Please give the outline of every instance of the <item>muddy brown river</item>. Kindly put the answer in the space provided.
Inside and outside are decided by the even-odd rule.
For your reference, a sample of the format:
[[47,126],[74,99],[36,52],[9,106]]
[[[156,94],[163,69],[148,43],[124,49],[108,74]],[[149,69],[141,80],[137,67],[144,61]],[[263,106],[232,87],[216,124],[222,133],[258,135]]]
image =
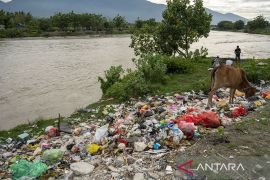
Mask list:
[[[67,116],[76,110],[100,99],[101,93],[97,80],[97,76],[101,76],[106,69],[113,65],[121,65],[124,67],[134,67],[130,58],[134,57],[133,50],[129,48],[130,40],[130,36],[125,35],[116,36],[92,37],[52,38],[42,38],[10,39],[0,40],[0,130],[8,129],[20,124],[40,118],[46,118],[57,117],[58,113],[62,115]],[[241,33],[223,32],[212,31],[207,39],[202,39],[191,48],[196,48],[202,46],[209,48],[209,56],[232,57],[234,48],[239,45],[243,52],[243,57],[265,58],[270,57],[270,36],[254,35]]]

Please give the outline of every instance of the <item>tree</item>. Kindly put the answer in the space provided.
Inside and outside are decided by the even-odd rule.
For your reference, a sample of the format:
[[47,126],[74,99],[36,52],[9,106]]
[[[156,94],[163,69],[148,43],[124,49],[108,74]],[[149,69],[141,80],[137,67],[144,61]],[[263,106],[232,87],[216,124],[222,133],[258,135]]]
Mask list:
[[249,21],[247,24],[248,28],[252,30],[259,29],[265,29],[268,25],[269,27],[269,22],[267,21],[266,20],[262,15],[258,16],[252,21]]
[[239,29],[244,29],[245,23],[245,22],[241,20],[237,20],[239,21],[234,22],[234,29],[241,30]]
[[143,27],[144,21],[138,18],[135,22],[134,26],[135,26],[136,29],[139,29]]
[[60,30],[65,31],[67,30],[69,24],[69,20],[67,14],[59,13],[58,13],[53,16],[51,18],[54,25],[55,26],[59,28]]
[[145,39],[142,34],[137,32],[132,36],[132,40],[131,47],[135,47],[135,53],[142,54],[141,50],[146,51],[143,47],[147,47],[159,53],[170,55],[175,55],[177,54],[186,58],[189,58],[191,53],[189,51],[191,44],[198,41],[201,37],[208,37],[210,30],[210,24],[212,19],[212,15],[208,14],[203,6],[203,0],[194,0],[193,4],[190,3],[190,0],[175,0],[171,1],[168,1],[167,7],[163,13],[163,19],[161,23],[156,30],[157,31],[152,30],[154,32],[148,32],[144,33]]
[[234,23],[230,21],[223,21],[219,22],[217,26],[218,26],[218,29],[223,30],[232,30],[234,27]]
[[117,15],[113,20],[114,26],[120,31],[124,30],[122,29],[125,28],[127,25],[127,23],[124,17],[123,16]]
[[177,53],[182,56],[186,58],[189,56],[189,51],[191,43],[197,42],[200,38],[204,37],[208,37],[210,30],[210,24],[212,19],[212,15],[208,14],[203,6],[203,0],[194,0],[194,4],[190,5],[190,0],[174,0],[172,1],[168,1],[167,9],[163,13],[163,20],[161,24],[159,35],[160,42],[159,43],[163,52],[167,54],[175,54]]
[[51,24],[50,19],[46,18],[42,18],[40,19],[39,20],[39,29],[43,31],[47,31],[51,28]]

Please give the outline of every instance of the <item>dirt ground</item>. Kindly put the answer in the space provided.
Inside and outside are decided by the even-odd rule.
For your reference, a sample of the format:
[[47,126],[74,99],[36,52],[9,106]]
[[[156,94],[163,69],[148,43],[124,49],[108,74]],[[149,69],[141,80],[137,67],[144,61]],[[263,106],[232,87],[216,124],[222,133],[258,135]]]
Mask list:
[[[181,170],[177,171],[175,175],[181,179],[255,179],[270,179],[270,135],[270,105],[268,104],[260,110],[251,113],[242,119],[243,120],[234,124],[233,126],[224,128],[224,130],[221,129],[219,133],[216,132],[219,130],[213,130],[206,134],[198,141],[193,145],[188,148],[182,153],[178,154],[176,158],[176,164],[178,166],[188,161],[192,160],[192,169],[197,169],[192,171],[193,175],[185,173]],[[230,163],[235,163],[238,168],[240,162],[243,167],[232,170],[226,170],[225,166],[213,170],[204,168],[206,164],[209,165],[212,163],[219,163],[227,165]],[[214,164],[213,167],[217,167]]]

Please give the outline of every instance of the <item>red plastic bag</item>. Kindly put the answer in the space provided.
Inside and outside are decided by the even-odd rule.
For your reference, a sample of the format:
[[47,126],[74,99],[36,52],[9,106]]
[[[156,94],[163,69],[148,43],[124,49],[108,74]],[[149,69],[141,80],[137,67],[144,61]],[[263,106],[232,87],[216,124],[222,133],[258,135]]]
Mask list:
[[202,120],[202,124],[204,127],[208,127],[215,128],[220,126],[221,124],[221,123],[218,116],[215,112],[210,111],[208,112],[203,112],[200,116],[200,117]]
[[190,107],[188,108],[187,109],[187,113],[195,112],[196,110],[196,108]]
[[266,92],[262,92],[261,95],[263,98],[270,99],[270,91]]
[[182,116],[177,119],[177,121],[181,121],[190,122],[194,123],[195,125],[199,124],[200,121],[201,120],[196,117],[198,116],[186,114]]
[[52,127],[54,128],[50,128],[47,135],[48,135],[48,138],[57,137],[55,136],[60,136],[60,134],[58,130],[59,129]]
[[240,106],[240,107],[235,108],[232,112],[233,117],[236,118],[239,116],[242,116],[247,115],[247,111],[244,107]]
[[179,121],[178,124],[179,129],[182,131],[187,138],[188,139],[192,139],[194,135],[194,133],[197,129],[198,128],[194,125],[195,124],[191,122]]
[[128,143],[125,139],[118,138],[117,141],[120,143],[122,143],[126,145],[127,147]]

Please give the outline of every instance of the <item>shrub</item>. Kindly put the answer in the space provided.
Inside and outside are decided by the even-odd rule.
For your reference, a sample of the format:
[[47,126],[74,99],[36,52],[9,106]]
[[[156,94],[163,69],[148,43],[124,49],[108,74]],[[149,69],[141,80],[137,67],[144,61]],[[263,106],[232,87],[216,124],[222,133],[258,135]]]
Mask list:
[[208,49],[203,47],[199,48],[201,49],[196,49],[193,53],[192,50],[189,54],[189,59],[191,59],[197,61],[201,60],[202,59],[207,57],[208,53]]
[[98,81],[101,83],[101,87],[103,94],[106,94],[106,91],[114,84],[119,81],[120,81],[121,76],[124,72],[123,68],[121,67],[123,66],[111,66],[109,70],[105,71],[105,79],[101,78],[103,77],[98,77]]
[[166,64],[167,68],[167,73],[172,74],[174,73],[183,74],[191,72],[193,70],[193,66],[191,61],[186,59],[184,59],[177,57],[165,57],[167,58],[163,58],[163,62]]
[[204,92],[206,94],[208,94],[210,90],[210,87],[211,81],[209,77],[208,78],[200,79],[193,85],[193,90],[197,91],[201,91],[200,90]]
[[268,64],[263,66],[258,66],[257,63],[262,62],[260,61],[248,60],[240,66],[242,66],[242,67],[246,72],[248,80],[253,83],[259,83],[261,79],[262,80],[270,80],[270,74],[267,72],[270,72],[270,63],[269,61],[261,61],[263,62]]
[[164,57],[159,55],[146,55],[134,61],[137,69],[142,75],[142,76],[145,80],[150,82],[153,83],[160,82],[164,82],[166,78],[166,74],[167,68],[165,63],[164,62]]
[[126,100],[131,97],[138,97],[146,94],[150,92],[148,84],[141,73],[137,71],[132,71],[134,72],[130,72],[125,76],[124,76],[122,80],[113,84],[107,91],[105,95],[107,97],[111,97],[115,98],[119,100]]
[[10,29],[0,30],[0,37],[3,38],[13,38],[20,37],[24,37],[24,30],[14,28]]

